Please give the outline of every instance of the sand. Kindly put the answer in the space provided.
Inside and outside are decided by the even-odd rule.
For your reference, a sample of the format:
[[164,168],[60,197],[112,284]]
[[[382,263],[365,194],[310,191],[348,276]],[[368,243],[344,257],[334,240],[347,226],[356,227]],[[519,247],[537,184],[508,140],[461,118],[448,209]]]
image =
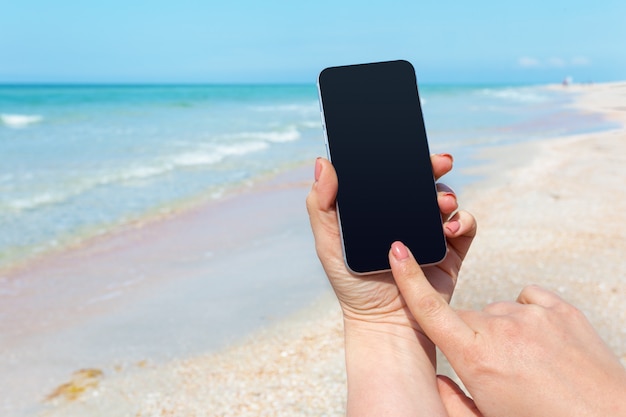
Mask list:
[[[112,331],[133,319],[139,327],[154,322],[137,318],[154,313],[163,324],[162,332],[156,325],[154,338],[149,344],[166,345],[152,356],[122,354],[131,359],[116,364],[114,354],[84,362],[85,357],[57,368],[43,385],[33,389],[32,405],[20,408],[43,416],[341,416],[345,409],[345,379],[341,316],[314,254],[303,202],[310,183],[310,169],[268,183],[264,189],[246,192],[215,206],[206,207],[90,247],[40,265],[38,272],[62,276],[64,265],[108,272],[113,258],[121,269],[157,261],[158,268],[144,266],[145,271],[163,270],[163,274],[138,280],[110,288],[118,293],[95,304],[98,308],[69,296],[65,302],[82,304],[85,317],[66,317],[67,305],[51,305],[53,329],[33,320],[30,336],[12,333],[16,346],[31,346],[36,334],[49,343],[54,333],[71,334],[75,343],[87,334],[98,344],[106,340],[84,332],[116,311],[119,317],[108,327],[97,328],[97,332]],[[616,354],[626,363],[626,222],[621,221],[621,213],[626,212],[626,130],[622,129],[492,148],[476,156],[485,162],[470,173],[485,178],[465,188],[459,198],[462,207],[474,213],[479,223],[479,234],[467,258],[452,303],[459,308],[479,308],[494,300],[513,300],[525,285],[535,283],[554,290],[583,310]],[[626,126],[626,83],[569,87],[581,111],[598,112]],[[177,348],[171,339],[195,336],[198,340],[213,339],[211,316],[220,313],[203,301],[210,294],[225,307],[244,297],[245,301],[226,315],[240,314],[235,334],[218,337],[220,343],[193,342],[197,350]],[[226,228],[229,221],[246,221],[254,231],[251,243],[242,246],[240,239],[225,232],[207,238],[201,232],[209,218]],[[245,316],[242,311],[263,311],[252,304],[266,298],[272,305],[281,303],[298,288],[304,295],[298,300],[275,312],[282,319],[256,320],[255,325],[243,326],[255,315]],[[269,286],[221,288],[214,293],[215,282],[205,283],[215,272],[236,283],[239,273],[255,274]],[[49,361],[44,352],[33,350],[31,356],[43,365]],[[16,301],[27,299],[28,291],[16,287]],[[101,290],[80,288],[80,296],[92,293],[102,298]],[[278,217],[270,215],[276,202],[282,202]],[[445,360],[441,359],[440,371],[452,375]],[[169,314],[181,321],[167,324]],[[163,352],[175,349],[171,359]],[[175,272],[178,280],[166,279]],[[168,311],[177,306],[184,312]],[[189,233],[176,234],[181,227]],[[4,399],[6,407],[16,406]],[[248,333],[242,340],[234,336]],[[176,330],[188,326],[188,332]]]
[[[21,416],[34,415],[41,407],[41,401],[69,379],[75,371],[85,368],[102,371],[86,373],[92,376],[79,384],[93,385],[93,374],[106,380],[118,373],[220,349],[308,305],[317,297],[330,289],[314,252],[304,201],[312,176],[312,169],[306,166],[250,186],[217,202],[210,202],[160,220],[134,226],[94,240],[72,250],[44,257],[26,267],[0,273],[0,393],[0,415]],[[77,377],[84,380],[84,372]]]

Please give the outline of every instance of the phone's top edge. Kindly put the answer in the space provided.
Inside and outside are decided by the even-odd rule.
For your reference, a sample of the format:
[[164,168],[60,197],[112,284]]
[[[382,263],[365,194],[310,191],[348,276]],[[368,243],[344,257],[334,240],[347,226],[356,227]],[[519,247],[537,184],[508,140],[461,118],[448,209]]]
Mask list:
[[383,64],[397,63],[401,63],[408,64],[415,73],[415,69],[413,65],[410,61],[403,59],[398,59],[396,60],[379,61],[362,63],[341,65],[327,67],[322,70],[319,74],[317,78],[317,82],[319,86],[320,78],[327,72],[339,69],[354,67],[374,65]]

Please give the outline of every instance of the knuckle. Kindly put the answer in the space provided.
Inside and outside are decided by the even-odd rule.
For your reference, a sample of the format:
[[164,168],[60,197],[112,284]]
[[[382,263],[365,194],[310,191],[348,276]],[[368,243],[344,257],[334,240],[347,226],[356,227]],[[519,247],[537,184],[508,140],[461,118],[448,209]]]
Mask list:
[[416,306],[422,313],[426,317],[431,319],[436,318],[440,316],[442,311],[447,307],[447,303],[439,294],[433,293],[423,294],[423,295],[417,299]]
[[307,210],[310,215],[312,211],[313,210],[314,200],[313,193],[311,192],[309,192],[305,200]]
[[487,305],[483,308],[483,311],[490,314],[498,315],[503,314],[510,310],[510,303],[505,301],[499,301],[497,302],[493,302]]
[[581,310],[574,306],[566,302],[562,301],[554,305],[553,308],[559,313],[569,319],[578,321],[583,320],[587,320],[584,314]]

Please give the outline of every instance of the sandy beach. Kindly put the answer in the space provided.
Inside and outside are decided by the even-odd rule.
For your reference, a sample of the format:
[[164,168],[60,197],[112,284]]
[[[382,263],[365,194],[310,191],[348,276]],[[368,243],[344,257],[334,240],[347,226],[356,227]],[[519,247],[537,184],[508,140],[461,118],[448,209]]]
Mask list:
[[[184,213],[93,240],[80,247],[42,259],[27,267],[1,273],[0,338],[0,415],[79,416],[339,416],[345,413],[345,379],[341,314],[314,252],[304,201],[313,177],[313,160],[310,166],[298,168],[224,199],[188,210]],[[479,154],[481,168],[464,172],[482,178],[465,187],[459,198],[462,207],[477,216],[479,233],[466,261],[452,302],[456,308],[479,308],[495,300],[514,300],[525,285],[538,284],[554,290],[584,311],[606,341],[626,365],[626,226],[619,215],[626,210],[626,127],[608,131],[534,141],[489,149]],[[626,126],[626,83],[569,86],[578,109],[598,114]],[[440,372],[453,375],[444,358],[440,358]],[[258,276],[258,284],[251,286],[239,277]]]

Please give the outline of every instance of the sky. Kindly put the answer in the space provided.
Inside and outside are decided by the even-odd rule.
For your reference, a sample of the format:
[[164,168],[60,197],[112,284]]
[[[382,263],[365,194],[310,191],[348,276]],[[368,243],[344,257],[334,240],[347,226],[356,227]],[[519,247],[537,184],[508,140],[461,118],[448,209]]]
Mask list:
[[278,1],[150,0],[110,0],[98,2],[71,0],[0,0],[0,83],[314,83],[319,72],[328,66],[407,58],[415,66],[419,83],[551,83],[571,76],[575,82],[626,80],[626,0],[538,0],[508,1],[478,0],[458,2],[447,0],[372,1],[354,0]]

